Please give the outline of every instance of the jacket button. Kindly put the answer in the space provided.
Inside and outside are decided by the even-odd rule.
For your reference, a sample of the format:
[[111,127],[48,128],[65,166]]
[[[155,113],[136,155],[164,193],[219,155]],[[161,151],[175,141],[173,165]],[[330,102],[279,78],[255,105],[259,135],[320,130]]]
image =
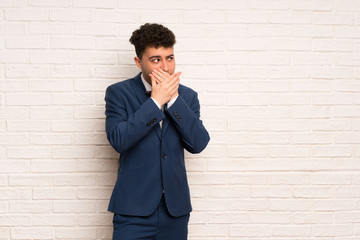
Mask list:
[[154,118],[153,121],[156,122],[157,120],[157,118]]
[[166,153],[165,155],[164,153],[162,156],[163,159],[166,159],[167,157]]

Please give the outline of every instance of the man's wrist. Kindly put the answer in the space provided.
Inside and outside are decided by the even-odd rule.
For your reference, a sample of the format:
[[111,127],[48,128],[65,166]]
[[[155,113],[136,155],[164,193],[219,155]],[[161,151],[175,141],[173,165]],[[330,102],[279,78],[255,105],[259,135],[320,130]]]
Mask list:
[[152,99],[159,109],[161,109],[161,104],[152,97],[150,98]]

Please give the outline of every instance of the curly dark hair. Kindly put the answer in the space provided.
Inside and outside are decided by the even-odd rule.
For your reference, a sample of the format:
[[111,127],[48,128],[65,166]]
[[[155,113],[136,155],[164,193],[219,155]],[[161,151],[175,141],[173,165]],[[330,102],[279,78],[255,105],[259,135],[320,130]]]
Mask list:
[[129,41],[135,46],[136,55],[141,59],[143,54],[147,47],[153,47],[157,48],[162,47],[168,48],[173,46],[176,42],[175,36],[173,32],[164,26],[159,24],[154,24],[147,23],[140,26],[140,28],[134,31]]

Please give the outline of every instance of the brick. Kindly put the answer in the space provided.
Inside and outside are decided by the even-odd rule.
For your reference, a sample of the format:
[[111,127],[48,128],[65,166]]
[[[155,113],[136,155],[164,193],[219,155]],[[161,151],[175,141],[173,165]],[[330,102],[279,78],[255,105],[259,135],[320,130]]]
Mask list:
[[360,64],[360,59],[357,55],[353,55],[347,54],[349,55],[340,55],[336,57],[335,61],[338,66],[359,66]]
[[56,213],[95,213],[96,211],[96,201],[78,200],[54,200],[53,203],[53,211]]
[[307,120],[297,120],[293,119],[295,120],[272,120],[269,124],[269,130],[272,131],[276,132],[281,131],[281,132],[285,131],[296,132],[300,132],[309,131],[311,128],[311,122]]
[[333,37],[334,35],[334,31],[332,26],[319,26],[313,25],[315,26],[308,26],[306,27],[302,26],[298,26],[294,27],[293,34],[294,36],[299,37]]
[[51,70],[51,76],[55,78],[90,78],[94,76],[94,73],[92,68],[80,66],[75,67],[71,66],[66,66],[60,67],[53,67]]
[[[32,92],[69,92],[73,90],[73,81],[71,80],[66,79],[62,79],[60,80],[29,80],[29,90]],[[63,99],[64,101],[67,99]]]
[[314,51],[327,52],[348,52],[352,51],[353,47],[353,45],[352,41],[345,40],[329,39],[314,39],[313,42],[313,47]]
[[337,143],[345,143],[352,144],[360,143],[360,134],[356,132],[351,132],[353,133],[336,133],[334,137],[334,142]]
[[312,155],[318,157],[350,157],[352,153],[352,148],[350,147],[332,146],[314,146],[312,150]]
[[113,161],[107,160],[91,160],[87,159],[85,160],[78,160],[78,171],[81,172],[95,172],[93,171],[100,172],[116,172],[118,166],[117,165],[117,160],[111,160]]
[[7,176],[3,175],[0,175],[0,186],[7,186],[8,184]]
[[330,114],[330,109],[327,107],[317,107],[313,106],[315,107],[293,107],[291,111],[291,114],[292,118],[299,119],[308,119],[306,118],[314,119],[329,118],[331,113]]
[[[27,134],[23,134],[19,133],[20,134],[14,133],[16,134],[10,133],[5,133],[0,136],[0,144],[4,146],[9,145],[25,145],[29,143],[29,138]],[[4,128],[5,130],[5,127]]]
[[49,18],[49,11],[46,9],[24,9],[18,8],[20,9],[6,9],[5,16],[6,20],[15,21],[47,21]]
[[273,199],[275,200],[270,200],[270,210],[275,211],[310,211],[311,207],[311,203],[310,200],[302,199],[279,199],[277,200]]
[[35,186],[51,186],[53,181],[51,176],[44,176],[20,175],[12,175],[10,176],[9,177],[9,186],[26,186],[30,187]]
[[223,198],[225,199],[230,197],[233,198],[246,198],[250,197],[251,191],[250,193],[250,188],[246,187],[241,187],[232,185],[231,187],[229,186],[221,186],[211,187],[211,189],[209,189],[209,196],[213,198]]
[[354,210],[354,201],[352,200],[348,200],[344,199],[340,200],[334,200],[330,199],[326,200],[322,199],[314,199],[312,205],[313,203],[313,209],[316,211],[350,211]]
[[56,35],[70,35],[73,33],[72,26],[71,24],[57,23],[51,22],[53,23],[30,23],[29,26],[29,33],[33,34],[37,34]]
[[290,141],[293,144],[312,144],[316,145],[325,144],[331,144],[333,141],[333,134],[329,133],[295,133],[297,134],[293,134]]
[[81,134],[75,134],[74,143],[80,145],[86,145],[90,144],[91,145],[95,145],[107,143],[107,141],[108,141],[105,133],[93,134],[83,134],[79,133]]
[[94,131],[95,127],[95,122],[91,122],[83,120],[54,120],[52,121],[51,122],[51,130],[57,132],[69,132],[67,131],[74,132],[89,132]]
[[47,147],[9,147],[7,150],[7,155],[9,158],[22,159],[45,158],[49,158],[51,155],[51,149]]
[[90,186],[95,185],[96,180],[96,176],[93,174],[73,174],[73,173],[69,175],[58,175],[54,176],[54,186]]
[[69,200],[76,199],[76,190],[73,188],[61,188],[57,187],[59,188],[34,188],[32,195],[33,195],[33,199],[50,200],[54,200],[65,199]]
[[71,1],[69,0],[64,0],[60,2],[55,2],[51,0],[29,0],[29,6],[40,7],[71,7]]
[[84,199],[102,199],[106,200],[110,199],[111,194],[113,190],[113,188],[111,187],[85,187],[83,188],[78,188],[77,193],[77,198],[81,200]]
[[2,28],[0,30],[0,35],[10,36],[15,35],[25,35],[26,33],[26,25],[22,23],[4,23],[6,24],[2,24]]
[[[109,38],[103,37],[105,38],[100,38],[96,39],[96,49],[103,50],[131,50],[132,52],[131,58],[128,59],[132,61],[127,61],[126,64],[133,62],[133,58],[135,55],[133,52],[133,48],[130,46],[127,38]],[[123,55],[120,56],[123,57]]]
[[244,12],[234,11],[229,11],[231,12],[227,12],[227,19],[229,23],[267,23],[268,21],[268,17],[266,14],[254,12],[242,11]]
[[74,0],[73,3],[73,7],[78,8],[102,8],[111,9],[116,8],[116,0],[105,0],[100,2],[95,0]]
[[63,158],[67,159],[76,158],[92,158],[94,157],[95,151],[93,147],[77,146],[70,146],[68,147],[53,147],[52,152],[52,157],[55,158]]
[[30,110],[30,118],[33,119],[72,119],[73,117],[73,108],[71,107],[59,107],[55,108],[51,107],[31,107]]
[[[4,201],[0,203],[0,212],[3,213],[7,213],[9,212],[8,203]],[[3,232],[1,227],[0,230],[0,234],[3,233],[4,233],[4,230]],[[6,235],[4,234],[2,235],[0,236],[2,236]]]
[[185,0],[181,2],[181,6],[177,0],[170,0],[165,2],[165,9],[177,9],[175,10],[182,9],[186,9],[190,10],[201,9],[205,8],[206,4],[206,1],[202,0],[197,1]]
[[288,134],[278,133],[274,133],[276,134],[249,134],[248,137],[248,142],[251,144],[257,144],[255,145],[262,144],[287,144],[289,143],[290,135]]
[[245,226],[241,226],[231,225],[229,231],[229,235],[232,237],[245,237],[249,236],[258,237],[270,237],[272,234],[272,227],[264,225],[255,225]]
[[357,0],[347,0],[339,1],[341,0],[336,0],[334,3],[335,9],[338,11],[354,11],[360,10],[360,2]]
[[310,226],[275,226],[273,229],[273,236],[280,237],[311,237],[312,235],[312,227]]
[[113,65],[116,63],[117,59],[116,53],[110,52],[102,52],[98,51],[94,52],[80,51],[76,51],[74,54],[74,61],[75,63],[84,64],[94,64],[109,65]]
[[311,22],[311,14],[308,12],[302,12],[298,11],[296,12],[282,12],[270,13],[269,16],[269,23],[282,24],[310,24]]
[[91,19],[90,11],[89,10],[79,9],[68,9],[65,8],[61,9],[50,9],[50,20],[52,21],[56,21],[75,22],[89,22]]
[[6,77],[11,78],[45,78],[49,77],[49,71],[48,67],[36,65],[38,66],[16,65],[8,65],[6,68],[5,73]]
[[291,218],[288,214],[284,213],[277,213],[273,212],[269,213],[253,212],[250,212],[249,216],[250,218],[250,222],[254,224],[290,224],[291,222]]
[[187,14],[179,11],[174,11],[170,10],[164,11],[157,11],[156,10],[149,12],[148,11],[140,13],[140,21],[143,22],[156,22],[169,24],[174,23],[183,22],[184,20],[184,14]]
[[292,28],[288,26],[284,25],[275,26],[271,25],[254,25],[249,27],[249,35],[252,37],[287,37],[291,36],[292,32]]
[[74,32],[76,35],[80,35],[99,36],[116,36],[120,31],[117,25],[113,23],[75,23],[74,28]]
[[189,235],[190,237],[197,236],[207,236],[207,238],[211,237],[212,238],[216,236],[223,236],[223,237],[227,235],[227,228],[223,227],[224,226],[204,225],[193,225],[189,227]]
[[18,188],[0,188],[1,191],[0,200],[8,200],[6,201],[13,200],[31,200],[32,189]]
[[334,222],[337,223],[346,223],[350,224],[355,223],[359,223],[360,221],[360,212],[358,211],[355,211],[351,212],[338,212],[334,214]]
[[108,22],[127,23],[136,23],[138,14],[134,11],[130,11],[116,10],[117,11],[109,10],[101,10],[101,9],[95,11],[95,21],[98,22]]
[[102,106],[100,107],[75,107],[74,110],[74,118],[77,119],[101,119],[105,118],[104,109],[104,107]]
[[101,214],[97,215],[82,215],[77,218],[77,223],[78,221],[79,226],[106,226],[110,224],[108,223],[112,223],[113,215],[114,214]]
[[52,37],[51,36],[50,41],[51,48],[56,49],[77,49],[75,50],[82,49],[90,49],[94,48],[95,44],[95,40],[91,38],[83,37]]
[[0,2],[0,6],[5,7],[11,7],[24,6],[26,5],[26,1],[24,0],[4,0]]
[[[53,93],[51,96],[51,103],[54,105],[63,105],[61,106],[68,105],[93,105],[94,103],[94,98],[93,94],[85,93],[72,93],[65,92],[63,93]],[[66,84],[60,84],[64,82],[60,80],[59,85],[67,85],[67,81]],[[55,85],[50,87],[48,87],[52,89],[54,87],[54,88],[59,84],[53,84]],[[40,88],[42,84],[39,81],[38,85]],[[72,82],[69,82],[71,85],[72,86]]]
[[[241,70],[237,67],[231,67],[227,70],[228,72],[228,77],[231,79],[245,79],[243,78],[252,79],[261,79],[266,78],[268,77],[268,73],[265,71],[259,69],[261,68],[257,67],[250,67],[242,68]],[[203,78],[209,78],[211,77],[208,73],[208,76],[204,75]],[[215,78],[221,78],[221,74],[218,74],[220,75]]]
[[316,80],[312,79],[311,81],[305,80],[295,80],[290,83],[290,90],[296,92],[327,92],[331,90],[332,88],[332,82],[327,80]]
[[35,50],[30,52],[30,63],[45,63],[64,64],[70,64],[71,62],[71,52],[67,51],[51,51],[39,50]]
[[30,142],[31,144],[42,145],[69,145],[73,143],[73,138],[71,134],[61,134],[63,135],[55,134],[31,134],[30,137]]
[[254,198],[288,198],[292,196],[292,189],[291,189],[288,187],[252,187],[251,190],[251,197]]
[[42,227],[44,228],[36,228],[38,227],[32,228],[23,228],[17,227],[11,229],[11,235],[12,239],[51,239],[55,237],[54,229],[50,228]]
[[333,1],[329,0],[293,0],[291,3],[291,8],[295,10],[310,10],[315,11],[313,10],[324,11],[328,11],[332,9],[333,9]]
[[354,186],[356,187],[347,187],[335,188],[335,197],[338,198],[358,198],[360,195],[360,187]]
[[206,23],[224,23],[226,19],[226,15],[222,12],[218,11],[186,11],[184,15],[184,22],[187,23],[195,23],[199,24]]
[[32,94],[26,93],[28,94],[20,93],[8,93],[6,97],[6,104],[10,106],[27,105],[27,106],[32,105],[48,105],[50,102],[50,95],[46,94],[40,94],[42,95],[36,94]]
[[10,204],[10,211],[13,213],[50,213],[52,210],[52,205],[51,201],[45,201],[39,200],[41,201],[30,200],[32,201],[11,201]]
[[[111,173],[100,173],[96,175],[96,184],[99,186],[114,186],[115,182],[116,182],[117,176],[115,174]],[[189,172],[189,169],[188,170]]]
[[27,91],[28,87],[28,81],[26,80],[19,80],[11,79],[13,80],[8,80],[0,81],[0,90],[1,88],[3,92],[22,92]]
[[228,9],[235,10],[233,9],[240,10],[244,10],[248,8],[248,1],[242,0],[238,1],[234,0],[225,0],[220,2],[216,0],[208,0],[207,3],[207,8],[212,9]]
[[311,51],[312,47],[312,41],[300,39],[278,38],[280,39],[275,38],[277,39],[270,39],[266,41],[267,43],[267,49],[275,51]]
[[53,173],[62,172],[60,173],[69,172],[76,172],[77,169],[76,160],[67,160],[57,159],[55,160],[32,160],[31,171],[31,172],[40,173]]
[[354,22],[354,16],[347,14],[342,14],[324,13],[315,13],[314,16],[314,22],[315,24],[334,25],[352,25]]
[[32,132],[39,132],[37,131],[43,132],[48,131],[50,130],[50,126],[48,121],[40,121],[28,120],[24,121],[16,120],[11,120],[7,121],[7,130],[11,132],[21,132],[25,131]]
[[296,53],[291,55],[291,62],[295,65],[318,65],[316,66],[321,65],[323,66],[330,65],[332,64],[332,60],[327,54],[319,53],[321,54],[307,53]]
[[[30,162],[29,160],[1,160],[2,166],[1,170],[0,168],[0,173],[7,173],[5,174],[14,173],[25,173],[29,171],[30,167]],[[5,159],[5,150],[4,148],[4,153],[1,152],[2,151],[0,148],[0,156],[4,159]]]
[[273,67],[272,69],[271,67],[269,74],[271,78],[276,79],[290,78],[291,79],[301,79],[305,78],[306,79],[310,77],[310,73],[308,72],[308,68],[294,67],[285,67],[287,68],[281,67]]
[[49,47],[49,39],[48,37],[40,36],[18,36],[14,37],[10,37],[6,38],[6,48],[13,49],[45,49]]
[[53,215],[34,215],[34,225],[37,226],[67,226],[72,227],[70,226],[75,226],[77,221],[76,216],[55,214]]
[[360,114],[359,107],[356,105],[352,106],[348,106],[338,107],[334,107],[333,112],[333,114],[336,118],[341,117],[358,117]]
[[313,236],[318,237],[338,237],[351,236],[353,233],[353,227],[349,225],[342,225],[330,224],[328,225],[317,225],[313,226]]

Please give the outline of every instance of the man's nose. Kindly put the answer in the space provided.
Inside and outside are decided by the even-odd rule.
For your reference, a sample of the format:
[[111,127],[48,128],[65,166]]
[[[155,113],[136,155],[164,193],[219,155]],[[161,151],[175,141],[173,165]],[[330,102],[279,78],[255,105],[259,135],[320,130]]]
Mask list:
[[166,61],[162,61],[161,69],[167,72],[169,71],[169,66],[167,62]]

